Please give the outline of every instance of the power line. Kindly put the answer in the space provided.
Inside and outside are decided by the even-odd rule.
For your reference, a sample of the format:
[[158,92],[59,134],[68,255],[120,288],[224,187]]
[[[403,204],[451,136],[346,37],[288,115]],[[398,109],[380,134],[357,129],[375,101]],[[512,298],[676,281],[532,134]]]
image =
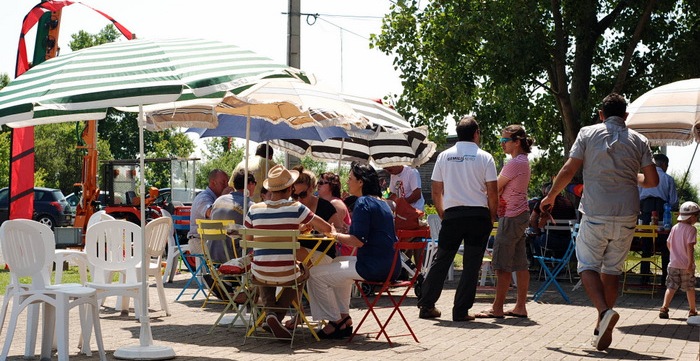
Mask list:
[[[322,16],[337,17],[363,19],[382,19],[382,17],[372,16],[362,16],[342,15],[338,15],[313,13],[297,13],[301,16],[306,16],[306,21],[307,25],[312,26],[316,23],[319,19],[341,30],[365,40],[369,40],[369,38],[343,27],[339,25],[322,18]],[[283,12],[284,15],[288,15],[291,13]]]

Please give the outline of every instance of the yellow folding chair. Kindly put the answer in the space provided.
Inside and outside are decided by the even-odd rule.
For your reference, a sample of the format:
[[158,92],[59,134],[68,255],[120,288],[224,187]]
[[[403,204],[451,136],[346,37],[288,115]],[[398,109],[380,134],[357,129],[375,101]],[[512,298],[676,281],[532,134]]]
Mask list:
[[[224,250],[226,259],[237,259],[238,255],[235,241],[228,236],[228,231],[235,222],[231,220],[211,220],[197,219],[199,237],[203,242],[203,252],[206,265],[214,282],[208,293],[203,307],[208,303],[218,303],[226,305],[209,331],[210,334],[229,311],[233,310],[235,315],[228,327],[232,327],[239,320],[246,328],[248,324],[248,317],[246,311],[252,298],[251,290],[246,287],[245,274],[245,258],[243,258],[243,268],[241,273],[234,273],[226,272],[223,268],[223,260],[213,258],[210,250],[218,241],[220,247]],[[229,248],[227,244],[231,244],[232,254],[229,254]],[[226,285],[233,285],[233,291]],[[214,296],[221,299],[215,301]]]
[[[246,273],[251,286],[260,287],[276,287],[280,289],[292,289],[295,296],[290,306],[285,308],[275,307],[263,307],[253,301],[251,314],[259,316],[250,325],[245,337],[244,344],[248,337],[259,338],[275,338],[271,333],[264,332],[260,329],[267,312],[276,310],[289,311],[296,311],[296,316],[308,329],[315,339],[319,339],[313,327],[306,317],[301,301],[306,279],[308,275],[297,261],[297,252],[301,247],[298,241],[299,230],[274,230],[246,228],[239,230],[242,237],[240,244],[246,254],[251,249],[253,253],[253,260],[250,268]],[[274,262],[276,266],[274,271],[270,271],[260,259],[269,254],[286,255],[287,260]],[[292,347],[298,326],[291,330],[290,348]],[[281,277],[279,283],[273,279],[277,274]]]
[[[658,236],[656,225],[637,225],[634,234],[634,239],[627,257],[626,256],[623,282],[622,293],[649,294],[653,296],[656,290],[656,278],[658,273],[662,271],[660,255],[656,254],[655,244]],[[642,242],[651,242],[652,246],[651,256],[642,256]],[[643,262],[649,262],[649,273],[642,273],[641,266]],[[630,280],[633,275],[640,276],[640,283],[634,285]],[[647,277],[650,281],[649,285],[642,285],[641,277]]]

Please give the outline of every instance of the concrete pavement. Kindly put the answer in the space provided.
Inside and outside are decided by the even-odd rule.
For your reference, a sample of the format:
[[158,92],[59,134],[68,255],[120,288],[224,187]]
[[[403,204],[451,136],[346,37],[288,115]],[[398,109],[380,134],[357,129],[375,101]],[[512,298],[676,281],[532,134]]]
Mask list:
[[[201,308],[203,296],[190,301],[191,290],[177,302],[173,301],[186,281],[186,275],[180,274],[174,283],[165,285],[173,316],[166,317],[163,311],[158,310],[157,296],[154,287],[150,287],[151,309],[151,327],[155,344],[172,347],[177,355],[177,360],[279,360],[285,357],[292,357],[296,360],[408,360],[586,360],[596,358],[615,360],[697,360],[700,352],[699,327],[685,323],[688,307],[683,293],[677,294],[671,306],[670,319],[662,320],[657,317],[662,300],[662,292],[653,298],[648,295],[624,295],[619,298],[617,310],[621,317],[614,332],[612,346],[605,352],[596,351],[590,344],[596,315],[582,288],[572,292],[572,285],[564,281],[563,286],[573,301],[567,305],[553,288],[544,295],[541,302],[528,302],[529,318],[481,319],[469,322],[457,323],[451,321],[451,305],[457,281],[448,282],[437,307],[443,311],[444,319],[428,320],[419,319],[414,294],[401,307],[421,342],[416,344],[409,336],[393,339],[395,346],[391,348],[386,341],[363,338],[355,339],[351,344],[344,341],[315,341],[307,335],[306,339],[296,339],[294,348],[290,348],[288,343],[259,339],[249,339],[243,346],[243,330],[235,327],[229,332],[222,326],[210,335],[206,334],[224,306],[214,305]],[[114,360],[113,353],[116,348],[138,344],[139,324],[131,317],[122,317],[112,309],[115,301],[107,302],[108,309],[103,309],[101,321],[103,336],[109,360]],[[25,322],[23,317],[15,334],[9,360],[23,360]],[[482,289],[471,313],[489,308],[493,295],[493,290]],[[356,326],[365,312],[362,299],[353,299],[351,313]],[[70,346],[76,346],[79,327],[76,312],[72,312]],[[71,360],[98,359],[96,353],[91,357],[77,355],[77,347],[71,347]],[[530,295],[540,284],[533,273]],[[404,325],[395,317],[390,328],[395,329]],[[4,342],[7,329],[6,324],[0,339]],[[510,291],[508,302],[513,302],[514,291]]]

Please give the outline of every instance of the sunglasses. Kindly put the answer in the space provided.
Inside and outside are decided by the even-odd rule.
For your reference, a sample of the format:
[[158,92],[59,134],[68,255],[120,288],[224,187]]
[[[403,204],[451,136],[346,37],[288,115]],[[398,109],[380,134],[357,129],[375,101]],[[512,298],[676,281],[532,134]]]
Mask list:
[[326,184],[330,184],[330,182],[328,181],[318,181],[317,183],[319,186],[322,185]]
[[500,137],[500,143],[506,143],[512,140],[511,138],[506,138],[502,137],[501,139]]
[[302,199],[307,197],[308,195],[308,190],[297,194],[293,193],[291,194],[292,198],[296,200],[297,199]]

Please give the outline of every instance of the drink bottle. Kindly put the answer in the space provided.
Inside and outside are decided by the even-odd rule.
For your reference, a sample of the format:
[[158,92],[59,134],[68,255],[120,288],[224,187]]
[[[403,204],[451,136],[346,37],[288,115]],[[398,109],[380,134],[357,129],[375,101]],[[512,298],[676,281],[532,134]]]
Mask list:
[[667,231],[671,229],[672,223],[672,219],[671,206],[669,203],[665,203],[664,205],[663,224],[663,228]]

